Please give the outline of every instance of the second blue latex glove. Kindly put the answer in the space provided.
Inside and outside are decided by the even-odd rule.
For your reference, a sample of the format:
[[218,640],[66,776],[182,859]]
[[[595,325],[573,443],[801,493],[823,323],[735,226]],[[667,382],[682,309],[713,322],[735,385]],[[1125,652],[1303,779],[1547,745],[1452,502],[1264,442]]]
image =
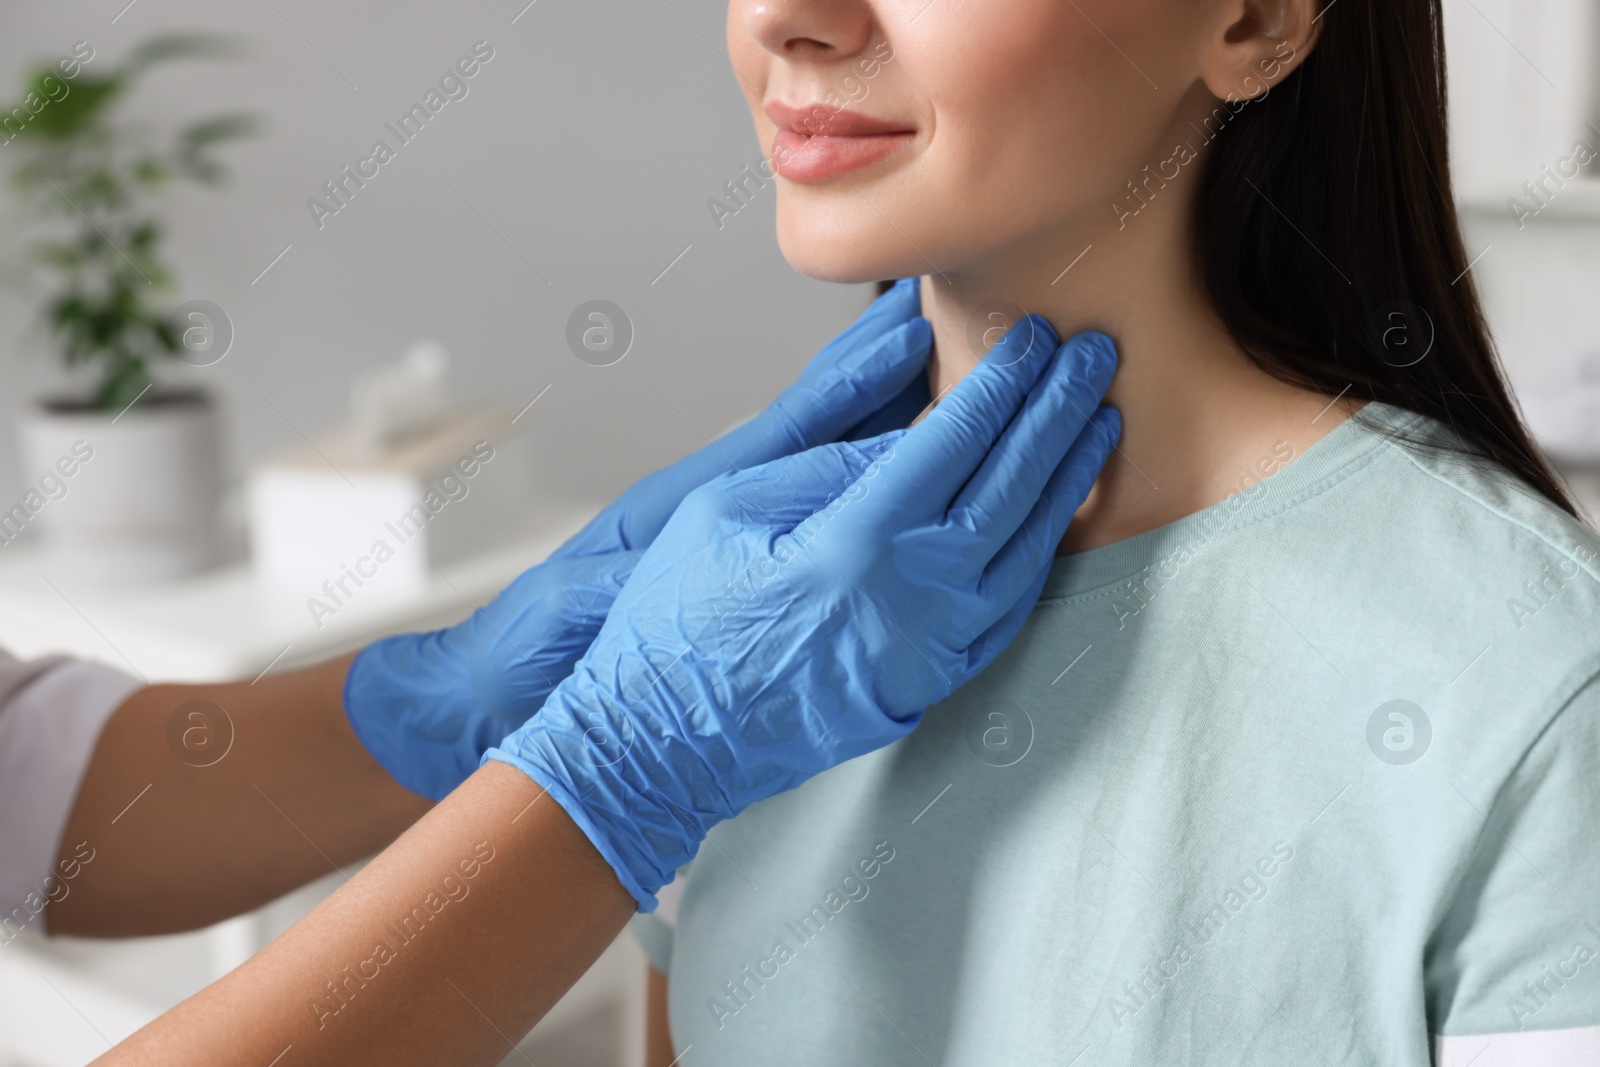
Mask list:
[[359,740],[403,787],[434,800],[442,799],[478,767],[483,753],[536,710],[587,649],[642,553],[619,552],[596,556],[551,560],[527,570],[492,601],[455,626],[430,632],[395,635],[370,644],[357,655],[347,675],[344,693],[346,711]]
[[684,459],[635,483],[545,562],[524,573],[489,606],[455,627],[428,633],[395,635],[372,644],[355,656],[344,690],[347,715],[360,741],[398,782],[418,794],[439,800],[476,769],[485,750],[531,716],[589,646],[643,548],[647,547],[688,493],[720,475],[835,439],[874,414],[922,375],[932,340],[913,278],[895,285],[811,361],[799,379],[760,415]]
[[720,475],[755,466],[839,439],[918,387],[931,351],[931,326],[920,314],[919,279],[900,280],[812,359],[799,378],[759,415],[683,459],[636,482],[555,553],[556,557],[647,548],[687,494]]
[[656,890],[690,859],[711,826],[844,760],[886,745],[913,729],[924,707],[946,696],[991,662],[1018,632],[1039,595],[1059,540],[1113,448],[1120,426],[1115,411],[1096,408],[1115,367],[1114,349],[1104,336],[1084,334],[1058,349],[1050,326],[1034,317],[1020,334],[1015,330],[917,426],[868,441],[828,445],[717,479],[689,496],[639,563],[590,649],[537,715],[485,757],[514,765],[545,788],[592,840],[645,911],[654,907]]

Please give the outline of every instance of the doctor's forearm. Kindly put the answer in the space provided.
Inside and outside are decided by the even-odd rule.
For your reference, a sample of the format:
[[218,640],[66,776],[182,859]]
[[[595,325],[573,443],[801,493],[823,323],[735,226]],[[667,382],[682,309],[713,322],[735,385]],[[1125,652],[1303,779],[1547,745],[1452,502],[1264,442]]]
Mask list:
[[637,906],[612,869],[559,805],[524,775],[501,763],[485,765],[339,890],[248,962],[158,1019],[94,1062],[112,1067],[257,1067],[277,1061],[312,1067],[367,1063],[470,1066],[497,1064],[619,933]]
[[45,911],[51,932],[93,936],[130,936],[193,929],[248,910],[343,865],[378,852],[431,807],[431,803],[401,788],[361,746],[343,713],[342,692],[349,656],[308,668],[266,676],[253,683],[149,686],[134,693],[116,710],[101,733],[63,835],[60,856],[67,860],[85,842],[94,859],[80,865],[64,896]]

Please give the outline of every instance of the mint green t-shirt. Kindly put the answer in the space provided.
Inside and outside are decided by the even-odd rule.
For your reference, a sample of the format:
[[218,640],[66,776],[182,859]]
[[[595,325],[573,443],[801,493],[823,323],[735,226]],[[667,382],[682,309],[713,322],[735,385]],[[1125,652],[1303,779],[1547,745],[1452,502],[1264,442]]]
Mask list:
[[686,873],[673,930],[651,915],[636,920],[657,966],[669,973],[673,1042],[689,1067],[822,1064],[1384,1065],[1525,1063],[1600,1063],[1600,548],[1594,533],[1503,473],[1469,459],[1399,446],[1388,431],[1444,434],[1438,424],[1372,404],[1297,457],[1285,444],[1262,458],[1243,493],[1171,525],[1055,563],[1039,607],[1008,651],[895,745],[845,764],[716,828]]

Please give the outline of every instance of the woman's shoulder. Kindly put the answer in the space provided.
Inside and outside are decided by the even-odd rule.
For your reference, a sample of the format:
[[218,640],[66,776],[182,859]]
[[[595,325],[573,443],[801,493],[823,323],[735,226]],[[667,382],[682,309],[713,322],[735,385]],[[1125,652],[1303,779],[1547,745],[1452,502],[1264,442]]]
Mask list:
[[1532,563],[1536,573],[1551,561],[1566,561],[1559,569],[1587,595],[1600,598],[1600,533],[1499,465],[1462,449],[1458,437],[1438,421],[1387,405],[1373,404],[1355,417],[1363,422],[1363,431],[1388,449],[1384,471],[1395,475],[1381,493],[1391,519],[1427,536],[1411,548],[1475,560],[1480,566],[1479,576]]
[[1341,523],[1361,547],[1351,554],[1354,569],[1364,569],[1370,582],[1352,574],[1347,595],[1360,599],[1363,617],[1390,637],[1392,651],[1422,658],[1430,647],[1444,647],[1464,664],[1462,681],[1472,681],[1485,714],[1502,714],[1510,706],[1553,713],[1600,674],[1600,536],[1593,528],[1498,465],[1460,449],[1459,439],[1436,421],[1384,405],[1369,405],[1361,432],[1372,440],[1373,462],[1323,509],[1323,519]]

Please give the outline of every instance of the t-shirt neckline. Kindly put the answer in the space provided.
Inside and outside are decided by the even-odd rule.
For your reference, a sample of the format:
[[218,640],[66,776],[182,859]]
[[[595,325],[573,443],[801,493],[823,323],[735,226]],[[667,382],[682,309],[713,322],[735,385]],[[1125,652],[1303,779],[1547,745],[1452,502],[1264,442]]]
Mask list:
[[1351,466],[1385,445],[1388,432],[1414,432],[1425,416],[1373,400],[1264,480],[1222,501],[1167,524],[1092,550],[1055,558],[1040,599],[1072,597],[1124,582],[1153,562],[1164,560],[1186,547],[1192,551],[1264,518],[1295,506],[1335,484]]

